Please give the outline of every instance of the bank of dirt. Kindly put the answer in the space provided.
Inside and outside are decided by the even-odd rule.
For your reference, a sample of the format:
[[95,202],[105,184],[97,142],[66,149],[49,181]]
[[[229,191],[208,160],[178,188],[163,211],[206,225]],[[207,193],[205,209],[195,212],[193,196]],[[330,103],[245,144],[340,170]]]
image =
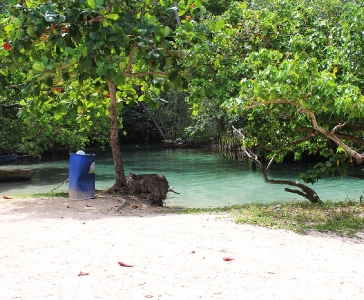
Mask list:
[[65,198],[53,199],[0,199],[0,246],[1,264],[0,273],[1,299],[237,299],[364,299],[364,286],[362,282],[364,277],[364,244],[345,239],[324,236],[299,235],[291,232],[235,224],[225,215],[187,215],[173,214],[173,207],[165,211],[159,208],[147,206],[139,201],[128,204],[116,214],[115,210],[121,203],[119,198],[105,197],[84,201],[71,201]]

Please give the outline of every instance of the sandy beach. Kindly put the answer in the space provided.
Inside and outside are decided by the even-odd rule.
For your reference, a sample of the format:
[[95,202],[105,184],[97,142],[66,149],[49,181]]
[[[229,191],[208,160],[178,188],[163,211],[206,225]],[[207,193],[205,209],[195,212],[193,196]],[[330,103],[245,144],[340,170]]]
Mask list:
[[[120,203],[116,198],[100,198],[84,201],[72,201],[62,198],[59,199],[0,199],[0,253],[1,257],[0,280],[0,299],[220,299],[364,299],[364,243],[321,235],[300,235],[290,232],[236,224],[226,215],[184,215],[173,213],[173,209],[161,213],[159,208],[140,205],[133,209],[129,204],[118,213],[114,211]],[[121,266],[119,262],[129,266]]]

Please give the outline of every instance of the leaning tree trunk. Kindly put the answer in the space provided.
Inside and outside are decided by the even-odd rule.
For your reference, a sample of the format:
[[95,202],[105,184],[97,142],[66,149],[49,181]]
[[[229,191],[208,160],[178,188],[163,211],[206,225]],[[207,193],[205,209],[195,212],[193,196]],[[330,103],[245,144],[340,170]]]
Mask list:
[[[272,179],[268,178],[268,172],[276,156],[280,151],[278,150],[274,156],[270,160],[267,167],[265,168],[262,163],[259,159],[257,155],[250,149],[243,146],[241,148],[244,153],[247,157],[258,165],[260,169],[266,183],[273,184],[281,184],[298,187],[300,190],[285,188],[285,191],[297,194],[305,198],[314,203],[319,203],[320,199],[316,192],[312,189],[305,185],[297,181],[286,180]],[[294,141],[286,145],[282,149],[288,148],[286,147],[291,146],[295,146],[313,137],[311,133],[308,135],[303,137],[296,141]],[[240,135],[242,146],[244,141],[245,137],[242,131],[237,129],[233,127],[234,132]]]
[[294,186],[300,189],[301,190],[296,190],[288,188],[285,188],[285,191],[298,194],[299,195],[309,200],[310,202],[317,203],[320,201],[319,197],[315,191],[307,186],[297,181],[288,180],[270,179],[267,174],[272,162],[273,162],[273,157],[267,167],[266,169],[261,162],[257,157],[256,155],[253,156],[251,152],[250,154],[248,149],[245,148],[243,149],[247,155],[249,159],[253,160],[259,167],[262,173],[265,182],[271,184],[281,184],[285,185]]
[[258,164],[263,175],[264,179],[265,182],[271,184],[282,184],[291,186],[295,186],[301,190],[289,189],[291,188],[285,188],[285,191],[298,194],[299,195],[305,198],[314,203],[318,203],[320,199],[315,191],[307,186],[297,181],[286,180],[272,179],[268,178],[266,170],[263,166],[262,164],[258,163]]
[[118,120],[116,106],[116,87],[113,81],[109,81],[108,83],[110,98],[109,112],[110,118],[110,141],[114,163],[115,173],[116,180],[114,185],[108,191],[122,191],[127,192],[126,178],[125,176],[124,169],[118,137]]

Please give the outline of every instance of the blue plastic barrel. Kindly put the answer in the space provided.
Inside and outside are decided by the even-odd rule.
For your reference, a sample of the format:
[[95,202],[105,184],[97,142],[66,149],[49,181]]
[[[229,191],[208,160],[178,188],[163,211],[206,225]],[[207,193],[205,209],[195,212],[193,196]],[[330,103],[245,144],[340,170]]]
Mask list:
[[95,154],[88,154],[84,155],[76,154],[70,154],[69,169],[69,196],[70,200],[83,200],[93,198],[95,198]]

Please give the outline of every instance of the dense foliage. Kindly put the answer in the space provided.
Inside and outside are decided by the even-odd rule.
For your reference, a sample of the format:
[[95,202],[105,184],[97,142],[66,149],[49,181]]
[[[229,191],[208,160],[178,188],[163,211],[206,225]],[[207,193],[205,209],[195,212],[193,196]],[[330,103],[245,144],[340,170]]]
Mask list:
[[[169,1],[125,1],[82,0],[61,2],[27,1],[11,1],[10,16],[2,21],[3,29],[0,34],[3,45],[1,52],[2,63],[8,68],[0,68],[1,75],[15,74],[26,62],[26,84],[22,92],[28,97],[19,103],[30,112],[42,113],[43,106],[54,110],[54,118],[59,119],[73,111],[78,113],[78,122],[89,131],[93,123],[91,113],[95,111],[97,117],[110,115],[110,142],[114,158],[116,179],[115,189],[125,188],[126,182],[118,140],[118,130],[120,126],[118,116],[123,105],[152,100],[157,101],[161,90],[165,85],[167,78],[178,86],[186,86],[186,82],[178,76],[179,55],[171,51],[170,35],[171,29],[158,21],[151,13],[157,11],[156,5],[173,15],[174,12]],[[200,2],[193,5],[182,3],[181,7],[187,10],[201,7]]]
[[317,153],[331,159],[302,176],[306,182],[314,182],[324,174],[338,174],[337,169],[354,160],[360,164],[364,159],[361,149],[363,145],[363,125],[362,118],[364,113],[363,78],[363,8],[361,3],[337,1],[303,1],[259,1],[233,2],[228,10],[220,17],[207,18],[198,24],[188,33],[182,32],[180,36],[181,46],[185,47],[187,64],[191,72],[191,93],[189,99],[194,103],[196,111],[203,109],[201,104],[208,99],[234,113],[239,114],[248,121],[244,129],[244,146],[254,150],[260,156],[280,161],[289,153],[293,153],[298,160],[304,152]]
[[[22,84],[22,96],[12,102],[6,97],[5,105],[20,104],[26,112],[33,113],[43,125],[51,121],[55,129],[61,121],[70,132],[73,117],[85,133],[105,126],[104,116],[110,117],[110,139],[114,157],[118,186],[122,187],[125,181],[118,141],[118,130],[122,128],[122,120],[135,123],[137,127],[147,120],[157,128],[163,139],[173,141],[206,140],[217,137],[214,133],[231,132],[231,126],[236,127],[243,140],[242,147],[258,159],[263,158],[278,162],[290,155],[299,160],[303,154],[318,154],[326,159],[301,177],[306,183],[314,183],[323,175],[342,175],[347,164],[363,163],[364,67],[363,52],[364,10],[362,1],[325,0],[321,1],[301,0],[253,0],[236,2],[206,1],[180,1],[177,6],[173,1],[138,0],[120,1],[81,0],[77,1],[10,1],[9,15],[2,17],[0,36],[1,76],[10,82],[16,77],[16,82]],[[188,91],[187,97],[182,96],[173,89]],[[123,118],[118,118],[126,105]],[[29,125],[36,119],[28,118]],[[2,95],[12,93],[5,90]],[[192,117],[188,114],[192,107]]]

